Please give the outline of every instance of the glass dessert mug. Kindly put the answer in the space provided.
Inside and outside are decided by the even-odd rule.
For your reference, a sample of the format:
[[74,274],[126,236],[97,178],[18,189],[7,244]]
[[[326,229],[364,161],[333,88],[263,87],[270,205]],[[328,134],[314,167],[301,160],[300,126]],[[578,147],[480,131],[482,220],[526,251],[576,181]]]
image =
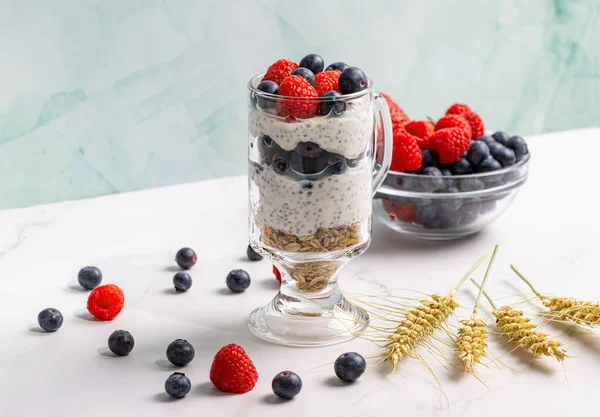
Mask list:
[[[348,261],[364,252],[370,244],[372,219],[372,196],[386,176],[391,161],[392,131],[389,111],[385,99],[374,92],[371,79],[365,90],[333,99],[314,99],[285,97],[265,93],[256,89],[262,78],[260,74],[249,81],[249,168],[248,175],[250,244],[260,254],[270,259],[280,271],[282,280],[280,290],[270,304],[252,311],[249,321],[250,331],[260,338],[275,343],[294,346],[319,346],[337,343],[353,338],[366,328],[370,319],[365,311],[349,302],[342,294],[338,285],[338,273]],[[329,112],[308,118],[282,117],[286,108],[309,109],[308,114]]]

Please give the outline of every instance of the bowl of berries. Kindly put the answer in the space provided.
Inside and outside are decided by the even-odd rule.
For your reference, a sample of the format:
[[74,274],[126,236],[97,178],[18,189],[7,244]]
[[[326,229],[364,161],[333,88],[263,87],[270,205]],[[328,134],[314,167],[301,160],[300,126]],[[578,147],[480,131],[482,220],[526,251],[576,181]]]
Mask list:
[[465,104],[453,104],[438,121],[411,121],[392,100],[387,97],[393,121],[394,145],[391,169],[375,197],[375,215],[387,226],[401,233],[423,239],[434,240],[449,240],[458,239],[481,231],[506,211],[527,179],[530,156],[526,142],[521,136],[508,134],[502,131],[491,132],[485,130],[482,119]]

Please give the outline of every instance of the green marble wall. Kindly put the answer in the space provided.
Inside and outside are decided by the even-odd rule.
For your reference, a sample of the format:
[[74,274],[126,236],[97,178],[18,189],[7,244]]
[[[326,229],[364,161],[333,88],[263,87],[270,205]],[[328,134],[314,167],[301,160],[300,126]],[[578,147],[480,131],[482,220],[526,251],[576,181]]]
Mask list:
[[282,56],[298,60],[307,53],[318,52],[328,61],[343,60],[364,68],[375,81],[378,88],[391,94],[412,117],[437,116],[453,101],[464,101],[480,112],[489,127],[527,134],[600,125],[600,4],[599,0],[462,0],[394,1],[322,0],[286,1],[110,0],[3,1],[0,9],[0,208],[11,208],[245,173],[246,138],[245,85],[248,78]]

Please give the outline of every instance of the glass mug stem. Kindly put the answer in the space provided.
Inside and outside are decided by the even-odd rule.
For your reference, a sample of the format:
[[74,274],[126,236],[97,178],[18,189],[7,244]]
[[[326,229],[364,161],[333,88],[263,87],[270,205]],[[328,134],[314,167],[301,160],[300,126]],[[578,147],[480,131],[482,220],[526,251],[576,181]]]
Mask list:
[[292,119],[279,117],[277,108],[298,104],[297,100],[263,93],[255,89],[262,77],[258,75],[249,82],[249,211],[250,243],[256,251],[269,258],[278,268],[283,276],[280,291],[271,303],[252,312],[249,321],[250,331],[260,338],[275,343],[294,346],[322,346],[341,342],[355,337],[365,329],[369,322],[368,313],[346,301],[338,285],[339,272],[351,259],[363,253],[370,244],[372,216],[372,195],[385,179],[391,160],[392,132],[389,111],[384,98],[372,92],[372,84],[363,92],[344,97],[346,109],[343,114],[316,116],[304,119]]

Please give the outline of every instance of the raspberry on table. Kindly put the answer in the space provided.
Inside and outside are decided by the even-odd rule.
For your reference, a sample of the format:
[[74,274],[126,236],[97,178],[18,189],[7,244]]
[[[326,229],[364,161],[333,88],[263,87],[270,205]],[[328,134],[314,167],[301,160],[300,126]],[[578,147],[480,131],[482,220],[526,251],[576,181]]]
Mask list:
[[298,64],[290,60],[284,59],[280,59],[271,65],[267,70],[261,81],[272,81],[280,85],[284,80],[284,79],[290,75],[292,71],[298,68]]
[[315,82],[314,86],[317,93],[319,97],[330,91],[335,91],[340,92],[339,85],[339,79],[342,71],[336,70],[331,70],[318,73],[315,76]]
[[431,149],[432,145],[430,141],[435,129],[433,124],[429,121],[410,121],[404,125],[404,129],[412,135],[416,137],[418,145],[422,149]]
[[416,171],[420,169],[422,164],[422,157],[420,148],[415,137],[404,130],[400,130],[394,136],[392,155],[392,160],[390,168],[394,172]]
[[252,361],[243,348],[235,344],[230,344],[221,348],[214,357],[210,372],[210,379],[214,386],[222,392],[235,393],[244,393],[253,389],[258,379],[258,373]]
[[319,104],[317,100],[318,96],[317,92],[313,86],[305,79],[297,75],[291,75],[284,80],[280,86],[279,90],[279,94],[282,98],[276,105],[277,111],[280,116],[285,117],[292,116],[299,119],[306,119],[312,117],[318,112]]
[[113,284],[106,284],[95,288],[90,294],[87,303],[87,308],[90,313],[97,318],[103,320],[112,320],[123,310],[125,298],[123,291],[117,286]]
[[471,112],[472,111],[468,105],[460,103],[456,103],[452,105],[446,110],[446,115],[451,114],[456,114],[460,115]]
[[459,160],[462,155],[469,149],[471,140],[469,132],[459,127],[451,127],[438,130],[434,133],[431,139],[439,156],[439,162],[444,165],[450,164]]

